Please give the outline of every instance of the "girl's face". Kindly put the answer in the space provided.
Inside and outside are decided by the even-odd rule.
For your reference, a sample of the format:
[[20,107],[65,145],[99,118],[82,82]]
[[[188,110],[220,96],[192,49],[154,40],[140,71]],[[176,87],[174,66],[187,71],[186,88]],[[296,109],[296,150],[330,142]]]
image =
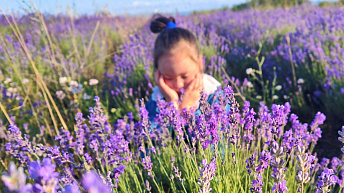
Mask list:
[[158,60],[158,69],[163,77],[164,80],[167,85],[174,90],[179,94],[181,93],[179,89],[183,88],[185,89],[196,76],[196,75],[202,71],[202,54],[197,58],[194,50],[189,44],[182,42],[174,48],[168,53],[162,56]]

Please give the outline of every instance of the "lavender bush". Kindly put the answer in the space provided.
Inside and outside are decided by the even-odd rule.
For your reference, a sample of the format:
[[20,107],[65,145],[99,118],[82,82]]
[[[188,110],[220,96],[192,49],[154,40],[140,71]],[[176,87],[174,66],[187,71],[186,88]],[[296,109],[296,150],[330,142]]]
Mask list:
[[[32,192],[41,191],[72,191],[139,192],[149,191],[156,192],[178,191],[185,192],[236,192],[240,191],[249,192],[274,192],[297,191],[301,192],[318,191],[327,191],[331,189],[335,192],[341,191],[340,185],[333,190],[333,184],[337,183],[340,175],[339,168],[343,165],[341,160],[336,167],[332,164],[336,172],[319,163],[313,163],[314,158],[310,159],[304,156],[311,156],[313,147],[321,135],[320,125],[325,118],[323,114],[317,114],[312,124],[308,125],[300,123],[295,114],[290,114],[290,104],[275,105],[269,110],[262,102],[259,110],[256,114],[248,102],[241,110],[236,101],[231,87],[226,87],[216,92],[219,99],[212,107],[201,101],[202,114],[196,116],[192,113],[185,111],[181,112],[162,100],[159,101],[160,114],[156,118],[159,129],[151,130],[148,114],[142,102],[139,113],[141,121],[135,122],[131,116],[127,116],[111,126],[108,122],[108,118],[101,107],[99,97],[95,97],[96,106],[89,109],[90,114],[86,120],[80,112],[75,117],[75,128],[72,132],[66,131],[56,136],[54,144],[45,144],[28,141],[29,137],[21,132],[17,126],[12,124],[7,131],[5,148],[7,153],[16,159],[20,166],[18,171],[12,163],[9,174],[4,173],[2,178],[5,183],[6,188],[16,191],[26,188],[32,188]],[[8,179],[16,175],[22,175],[20,185]],[[27,171],[29,180],[26,185],[25,176],[22,167]],[[225,106],[230,104],[230,109],[226,111]],[[170,131],[174,131],[176,137],[172,136]],[[208,165],[207,160],[211,160]]]

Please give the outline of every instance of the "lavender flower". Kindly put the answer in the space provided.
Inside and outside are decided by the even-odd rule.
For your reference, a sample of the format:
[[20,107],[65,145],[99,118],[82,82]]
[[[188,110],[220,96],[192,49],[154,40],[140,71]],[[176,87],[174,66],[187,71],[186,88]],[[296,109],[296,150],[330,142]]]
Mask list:
[[252,173],[252,168],[256,167],[255,166],[256,153],[258,152],[255,152],[255,153],[251,155],[247,160],[246,158],[246,168],[249,175]]
[[322,124],[323,124],[326,119],[326,116],[322,113],[318,112],[315,117],[315,118],[311,124],[310,126],[313,133],[311,136],[311,140],[314,145],[316,144],[318,139],[321,138],[321,132],[322,134],[321,128],[317,127]]
[[271,158],[271,156],[269,152],[264,150],[260,153],[261,155],[259,159],[260,164],[255,165],[254,162],[256,155],[257,152],[254,153],[250,158],[246,160],[247,166],[246,165],[249,175],[252,171],[252,170],[248,168],[253,168],[254,174],[254,179],[251,184],[251,189],[250,187],[251,192],[257,192],[261,193],[262,191],[262,185],[265,183],[261,180],[263,179],[262,175],[265,169],[269,166],[269,162]]
[[271,154],[272,158],[270,163],[273,168],[272,178],[273,178],[275,182],[274,185],[272,189],[273,193],[275,191],[279,193],[282,193],[288,190],[286,186],[286,181],[284,180],[285,176],[285,174],[283,174],[284,169],[285,171],[286,160],[282,158],[284,158],[284,149],[281,145],[280,147],[276,141],[273,141],[271,147]]
[[145,107],[143,102],[141,99],[141,106],[139,112],[140,118],[141,116],[141,121],[142,131],[145,132],[145,134],[148,135],[150,134],[146,133],[147,132],[148,132],[149,127],[149,123],[148,112]]
[[110,187],[107,186],[95,172],[91,171],[92,172],[88,172],[85,174],[84,175],[82,179],[82,185],[84,189],[88,192],[97,193],[111,193]]
[[344,188],[344,170],[343,168],[340,172],[340,174],[339,174],[341,178],[337,180],[337,184],[338,184],[340,188]]
[[55,172],[55,164],[52,164],[50,158],[43,158],[42,165],[38,159],[38,161],[30,162],[29,167],[29,177],[33,179],[36,184],[34,184],[33,189],[34,192],[38,192],[42,191],[49,192],[55,192],[57,187],[58,182],[58,178],[59,173]]
[[122,173],[124,173],[125,166],[123,165],[118,166],[116,169],[115,167],[113,173],[112,177],[115,179],[115,183],[114,187],[117,188],[117,185],[119,181],[119,179],[118,179]]
[[22,167],[19,167],[18,170],[13,162],[11,162],[9,168],[9,172],[2,175],[1,178],[6,188],[6,192],[21,193],[23,193],[30,192],[32,188],[31,184],[26,184],[26,175],[25,175]]
[[298,145],[297,148],[297,160],[298,162],[297,169],[299,169],[299,171],[296,176],[296,181],[300,184],[299,189],[300,192],[303,192],[303,185],[309,182],[311,178],[310,177],[310,170],[312,166],[312,163],[315,159],[316,158],[308,153],[305,153],[305,147],[303,146]]
[[250,187],[251,192],[256,192],[261,193],[262,191],[262,187],[264,183],[262,180],[263,178],[261,174],[258,174],[254,177],[256,177],[256,179],[252,181],[251,188]]
[[336,174],[337,172],[337,167],[343,165],[344,163],[344,161],[343,161],[336,157],[333,157],[331,161],[331,169],[333,169]]
[[287,184],[286,180],[282,180],[281,182],[275,182],[273,187],[272,190],[273,192],[277,191],[275,192],[284,192],[288,191],[288,188],[286,186],[286,182]]
[[152,164],[151,160],[149,156],[146,156],[146,157],[142,159],[142,163],[144,167],[143,169],[147,170],[149,177],[150,175],[153,179],[154,178],[154,174],[152,172],[152,168],[153,162]]
[[62,191],[60,192],[63,193],[81,193],[79,186],[76,182],[73,182],[73,183],[66,185]]
[[321,174],[319,177],[319,182],[317,184],[317,192],[320,193],[325,193],[330,191],[330,186],[335,184],[336,182],[336,178],[332,169],[328,169],[326,168]]
[[146,189],[149,193],[151,190],[151,188],[148,180],[146,178],[145,183]]
[[173,179],[175,177],[179,179],[179,181],[183,183],[184,180],[181,176],[181,170],[180,172],[178,167],[174,167],[173,165],[173,172],[175,173]]
[[[344,143],[344,126],[342,126],[342,130],[340,131],[338,131],[338,134],[341,136],[337,138],[339,139],[338,140],[343,143]],[[344,154],[344,147],[342,147],[341,150]]]
[[234,166],[236,164],[236,160],[235,153],[231,153],[232,157],[232,162]]
[[202,193],[207,193],[212,192],[212,189],[210,187],[210,182],[213,178],[215,176],[216,164],[216,157],[213,157],[210,163],[211,164],[207,164],[207,160],[205,158],[202,162],[203,168],[199,167],[200,172],[200,176],[198,179],[198,184],[200,185],[200,189],[199,192]]
[[244,130],[244,134],[243,139],[246,144],[253,140],[252,132],[253,128],[253,123],[255,120],[254,115],[256,114],[253,109],[250,109],[250,103],[249,101],[245,101],[244,103],[243,112],[243,118],[240,122],[240,124],[243,126],[245,124]]
[[256,172],[257,172],[261,174],[265,171],[264,170],[268,168],[269,164],[269,162],[272,158],[271,154],[269,154],[271,153],[265,150],[264,150],[259,154],[261,155],[259,159],[260,162],[261,163],[256,166]]

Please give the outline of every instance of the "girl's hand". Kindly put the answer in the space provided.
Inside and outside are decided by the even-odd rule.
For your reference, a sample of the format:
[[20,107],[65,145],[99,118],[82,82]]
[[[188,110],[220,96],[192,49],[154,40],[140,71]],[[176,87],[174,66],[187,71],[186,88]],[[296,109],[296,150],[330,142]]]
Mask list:
[[164,81],[159,70],[156,70],[154,76],[155,83],[156,83],[167,102],[173,102],[175,104],[176,108],[178,107],[177,103],[179,98],[177,92],[170,88]]
[[194,105],[196,101],[200,98],[200,91],[203,87],[203,75],[202,73],[198,73],[195,78],[192,81],[187,87],[185,90],[185,92],[182,100],[180,104],[179,105],[179,109],[182,110],[184,109],[182,108],[186,108],[188,109]]

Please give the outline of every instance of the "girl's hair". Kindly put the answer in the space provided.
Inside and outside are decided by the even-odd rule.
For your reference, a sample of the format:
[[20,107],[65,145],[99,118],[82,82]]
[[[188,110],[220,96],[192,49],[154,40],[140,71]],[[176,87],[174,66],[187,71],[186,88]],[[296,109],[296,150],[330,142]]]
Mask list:
[[[161,56],[167,53],[172,49],[179,43],[182,41],[184,41],[194,48],[197,55],[198,57],[199,53],[199,50],[196,37],[188,30],[180,27],[170,28],[166,29],[168,21],[169,22],[171,22],[176,23],[174,18],[172,17],[167,18],[158,14],[154,15],[150,25],[150,30],[154,33],[160,33],[157,37],[155,41],[154,49],[153,53],[154,63],[154,68],[157,69],[158,67],[158,61]],[[196,62],[197,62],[198,58],[190,57]]]

